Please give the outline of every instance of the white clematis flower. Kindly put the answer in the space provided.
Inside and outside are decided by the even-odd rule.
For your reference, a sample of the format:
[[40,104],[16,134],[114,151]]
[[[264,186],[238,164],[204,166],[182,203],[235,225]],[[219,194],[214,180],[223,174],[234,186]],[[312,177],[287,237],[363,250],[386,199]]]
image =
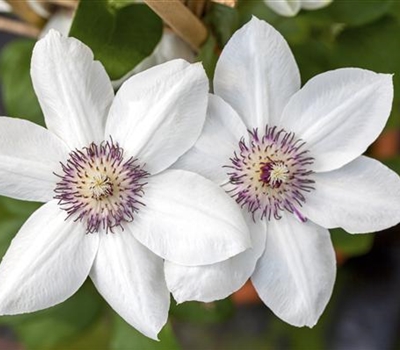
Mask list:
[[390,75],[353,68],[335,70],[316,76],[300,89],[300,75],[293,56],[284,38],[267,23],[254,18],[248,24],[235,33],[224,49],[217,64],[214,81],[215,96],[210,97],[208,115],[202,135],[192,149],[178,161],[175,167],[194,170],[223,187],[240,205],[251,232],[253,248],[224,262],[202,267],[188,267],[166,263],[167,284],[178,302],[189,300],[209,301],[223,298],[241,287],[250,276],[259,296],[273,312],[288,323],[298,326],[314,326],[331,296],[336,271],[334,251],[327,228],[341,227],[354,234],[382,230],[400,222],[400,179],[395,173],[377,161],[361,155],[382,131],[390,113],[393,95],[392,79]]
[[225,260],[249,247],[248,230],[234,201],[211,181],[191,172],[167,169],[192,146],[200,134],[206,115],[208,82],[202,66],[177,60],[153,68],[135,76],[125,82],[115,97],[110,81],[102,65],[94,60],[91,50],[76,39],[63,37],[53,30],[35,45],[31,69],[33,84],[44,114],[48,130],[27,121],[4,117],[0,118],[0,194],[19,199],[47,202],[28,219],[12,242],[0,266],[0,315],[15,314],[35,311],[60,303],[75,293],[89,275],[98,290],[112,307],[128,322],[145,335],[155,338],[167,319],[170,298],[163,271],[164,259],[186,265],[200,265]]
[[280,15],[289,17],[294,16],[302,9],[310,10],[314,10],[322,8],[330,4],[333,0],[264,0],[265,3],[275,12]]

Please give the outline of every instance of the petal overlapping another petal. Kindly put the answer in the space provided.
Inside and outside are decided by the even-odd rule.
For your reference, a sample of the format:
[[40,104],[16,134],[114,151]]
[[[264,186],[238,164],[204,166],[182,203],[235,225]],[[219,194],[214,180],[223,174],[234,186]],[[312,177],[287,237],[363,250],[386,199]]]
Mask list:
[[328,230],[321,227],[309,221],[305,223],[300,222],[292,215],[285,215],[282,219],[269,222],[267,229],[267,239],[265,252],[258,261],[255,271],[252,277],[252,281],[259,295],[266,305],[279,317],[291,325],[311,327],[315,325],[331,296],[335,278],[336,270],[335,255]]
[[230,163],[230,159],[233,155],[234,150],[238,148],[238,144],[241,138],[247,136],[247,131],[245,125],[235,111],[225,102],[219,97],[215,95],[209,95],[209,101],[206,121],[200,137],[193,147],[174,164],[172,168],[188,170],[195,172],[207,178],[220,185],[227,183],[229,179],[228,172],[230,171],[225,166]]
[[193,145],[200,135],[205,120],[208,95],[208,82],[204,70],[200,64],[190,64],[183,60],[173,60],[138,74],[132,77],[124,83],[118,92],[112,106],[106,128],[106,135],[112,135],[122,146],[129,155],[139,159],[142,163],[146,163],[146,170],[153,175],[167,168],[172,164]]
[[53,134],[44,128],[25,120],[12,118],[0,117],[0,194],[18,199],[33,201],[46,202],[51,200],[54,196],[54,189],[58,180],[54,173],[60,170],[60,161],[65,160],[68,155],[68,148],[62,141]]
[[65,212],[60,210],[56,201],[51,201],[43,206],[34,213],[22,227],[12,242],[0,266],[0,315],[10,315],[35,311],[50,307],[62,302],[74,294],[87,278],[95,257],[98,247],[98,235],[87,235],[84,225],[71,220],[65,221]]
[[99,251],[95,260],[90,276],[99,292],[117,313],[130,324],[145,335],[153,339],[157,339],[157,334],[167,321],[170,299],[163,272],[163,261],[138,242],[131,233],[131,227],[127,225],[125,231],[119,231],[114,234],[102,234],[100,241]]
[[165,275],[168,287],[177,302],[181,303],[187,301],[194,300],[204,302],[209,302],[225,298],[242,287],[252,274],[255,268],[257,261],[262,254],[265,248],[266,230],[266,223],[263,221],[254,222],[248,213],[243,213],[248,224],[250,231],[252,243],[253,247],[227,260],[215,264],[200,266],[184,266],[165,261]]
[[62,37],[57,31],[52,30],[36,44],[32,54],[31,71],[33,85],[43,111],[48,129],[53,132],[66,142],[71,149],[86,147],[92,142],[101,143],[104,139],[104,131],[106,119],[114,94],[110,80],[104,68],[99,61],[93,61],[93,53],[88,47],[77,39]]
[[133,223],[131,230],[137,239],[154,253],[167,260],[175,263],[190,266],[211,264],[224,260],[241,252],[250,247],[250,240],[247,226],[236,203],[217,185],[197,174],[181,170],[167,170],[155,176],[150,177],[145,188],[145,207],[141,208],[139,214]]

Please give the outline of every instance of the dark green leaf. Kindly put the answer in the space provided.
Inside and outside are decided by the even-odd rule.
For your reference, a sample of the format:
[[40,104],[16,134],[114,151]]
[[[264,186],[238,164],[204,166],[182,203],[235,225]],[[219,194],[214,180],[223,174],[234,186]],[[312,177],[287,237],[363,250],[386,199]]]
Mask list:
[[28,218],[41,204],[39,203],[18,201],[18,200],[8,198],[4,197],[0,197],[0,257],[3,257],[5,253],[9,246],[12,239],[17,233],[19,229]]
[[333,22],[341,23],[353,26],[361,26],[377,20],[390,11],[391,7],[391,0],[383,0],[359,2],[355,2],[347,0],[334,0],[329,6],[317,12],[317,16],[323,16],[326,18],[330,18]]
[[239,15],[236,8],[233,8],[212,2],[211,7],[206,16],[205,21],[209,26],[217,39],[218,43],[221,48],[225,45],[232,35],[239,27]]
[[0,59],[0,76],[2,84],[3,100],[5,108],[9,116],[27,119],[39,124],[44,125],[43,116],[36,96],[34,92],[30,76],[30,64],[32,51],[36,41],[23,39],[25,40],[17,40],[9,44],[2,49]]
[[234,311],[234,307],[230,299],[223,300],[210,303],[190,302],[186,302],[182,304],[178,305],[171,304],[171,314],[179,320],[197,323],[217,323],[223,321],[227,319],[232,315]]
[[212,81],[214,74],[215,69],[218,58],[218,48],[216,40],[212,35],[210,35],[205,43],[201,48],[199,53],[197,57],[197,60],[202,62],[203,66],[210,81]]
[[367,253],[371,249],[373,242],[374,234],[350,234],[341,229],[332,229],[331,232],[331,236],[334,246],[339,252],[344,254],[347,256],[356,256],[361,255]]
[[160,342],[155,341],[145,336],[124,321],[122,318],[115,314],[113,319],[114,323],[113,331],[111,339],[110,348],[112,350],[128,350],[132,349],[149,350],[174,350],[180,348],[170,323],[167,323],[162,330],[159,335]]
[[[390,17],[385,17],[379,21],[367,26],[360,28],[353,28],[345,30],[340,34],[331,56],[331,68],[348,67],[358,67],[372,70],[381,73],[394,73],[394,88],[397,92],[400,88],[400,52],[399,37],[394,33],[400,33],[400,24],[394,19]],[[388,123],[388,127],[398,127],[400,124],[400,94],[395,93],[394,103],[391,117]]]
[[74,337],[76,337],[96,320],[100,314],[102,301],[94,289],[89,285],[84,285],[76,294],[66,301],[61,304],[49,309],[30,314],[26,314],[15,316],[9,316],[0,318],[1,324],[9,324],[14,325],[14,328],[19,338],[28,349],[39,349],[37,350],[49,349],[60,343],[65,342]]
[[140,4],[132,4],[122,7],[111,4],[106,0],[93,1],[89,0],[82,0],[79,4],[71,29],[70,35],[75,37],[87,44],[93,51],[96,59],[100,60],[105,67],[111,79],[118,79],[130,71],[140,62],[146,57],[150,55],[161,38],[163,28],[161,19],[146,5]]

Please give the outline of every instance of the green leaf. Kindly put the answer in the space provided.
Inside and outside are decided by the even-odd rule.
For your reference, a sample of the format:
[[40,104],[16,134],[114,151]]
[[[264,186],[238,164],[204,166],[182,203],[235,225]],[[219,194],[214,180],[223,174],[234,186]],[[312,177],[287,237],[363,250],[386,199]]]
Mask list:
[[350,234],[345,231],[341,229],[334,229],[330,230],[333,243],[335,248],[347,256],[355,256],[362,255],[366,253],[371,249],[373,242],[374,234]]
[[212,82],[217,61],[218,61],[218,49],[217,42],[214,36],[210,34],[207,40],[201,48],[197,57],[197,60],[202,62],[203,66],[210,81]]
[[15,316],[9,316],[0,318],[0,324],[14,325],[14,328],[19,338],[28,349],[36,349],[40,350],[49,349],[70,339],[77,336],[94,322],[99,317],[101,308],[103,302],[92,286],[86,284],[78,292],[65,302],[54,307],[41,311],[30,314],[26,314]]
[[173,316],[182,321],[192,322],[197,323],[217,323],[226,320],[230,318],[234,312],[234,307],[230,299],[226,299],[224,300],[218,301],[210,303],[190,302],[186,302],[182,304],[176,305],[172,303],[170,311]]
[[[364,27],[358,28],[350,28],[345,30],[338,36],[336,45],[330,56],[331,63],[330,64],[333,69],[341,67],[358,67],[372,70],[381,73],[389,73],[394,74],[394,91],[400,90],[400,48],[398,36],[393,33],[400,33],[400,24],[394,19],[390,17],[385,17],[379,21]],[[394,97],[394,103],[391,116],[388,123],[388,127],[396,127],[400,126],[400,94],[396,93]]]
[[28,218],[41,204],[39,203],[18,201],[18,200],[8,198],[4,197],[0,197],[0,257],[3,257],[10,244],[12,239],[17,233],[19,229]]
[[400,157],[395,157],[395,158],[383,160],[381,160],[385,165],[395,172],[400,175]]
[[232,8],[227,6],[215,3],[211,3],[211,7],[207,13],[205,21],[209,26],[217,39],[218,43],[221,48],[225,45],[232,35],[239,27],[239,15],[236,8]]
[[316,13],[320,17],[330,18],[333,21],[353,26],[361,26],[376,21],[390,11],[392,4],[391,0],[368,1],[356,3],[348,0],[335,0],[330,5]]
[[92,0],[81,0],[78,7],[70,32],[70,35],[77,38],[85,43],[93,50],[95,58],[101,61],[109,75],[111,79],[119,79],[131,70],[146,57],[150,55],[161,38],[163,27],[161,19],[146,5],[140,4],[132,4],[122,7],[111,4],[106,0],[90,1]]
[[152,350],[172,350],[180,348],[170,323],[167,323],[161,331],[159,335],[160,342],[155,341],[145,336],[128,324],[120,317],[115,313],[113,319],[114,323],[113,332],[111,337],[110,350],[125,350],[129,349]]
[[0,57],[0,77],[2,84],[3,100],[6,111],[9,116],[27,119],[44,126],[44,119],[36,96],[34,92],[30,76],[30,64],[32,51],[36,41],[24,39],[14,41],[2,49]]
[[59,344],[51,349],[53,350],[110,350],[109,345],[111,329],[108,318],[104,317],[100,317],[94,322],[86,329],[85,329],[75,337],[71,339],[67,342]]

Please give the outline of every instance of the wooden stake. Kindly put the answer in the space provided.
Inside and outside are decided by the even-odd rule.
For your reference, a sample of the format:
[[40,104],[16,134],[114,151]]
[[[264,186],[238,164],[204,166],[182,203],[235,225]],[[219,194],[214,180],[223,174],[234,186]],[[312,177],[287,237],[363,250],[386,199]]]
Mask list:
[[10,19],[8,18],[0,17],[0,31],[3,31],[23,36],[36,39],[39,35],[40,31],[38,28],[24,22],[19,21]]
[[12,12],[13,12],[19,17],[26,22],[38,28],[42,28],[45,24],[46,20],[40,16],[35,12],[33,10],[26,1],[20,0],[6,0],[12,8]]
[[179,0],[143,0],[147,5],[164,20],[164,22],[170,26],[178,36],[179,36],[186,42],[197,52],[205,41],[208,35],[207,30],[203,23]]

